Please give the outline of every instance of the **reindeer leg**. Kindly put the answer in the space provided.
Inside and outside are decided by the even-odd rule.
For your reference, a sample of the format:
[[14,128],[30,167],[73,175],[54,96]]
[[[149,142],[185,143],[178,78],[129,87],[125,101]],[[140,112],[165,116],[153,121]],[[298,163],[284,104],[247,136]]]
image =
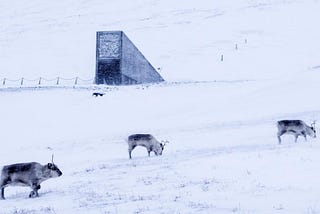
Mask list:
[[295,135],[295,143],[297,143],[297,140],[299,135]]
[[35,192],[32,190],[29,194],[29,198],[34,198],[35,196]]
[[129,153],[129,159],[132,159],[131,152],[130,150]]
[[276,136],[278,137],[278,144],[281,144],[281,140],[280,135]]
[[131,159],[132,158],[131,153],[132,153],[132,149],[129,148],[128,151],[129,155],[129,159]]
[[151,150],[152,152],[153,150],[153,146],[151,144],[151,146],[147,148],[148,152],[148,156],[150,157]]
[[5,199],[4,194],[4,188],[6,187],[1,187],[1,198],[0,199],[4,200]]
[[278,139],[278,143],[281,144],[281,136],[286,132],[281,131],[283,132],[278,132],[277,135]]
[[38,194],[38,190],[42,187],[37,183],[39,182],[33,182],[31,187],[32,189],[32,190],[29,195],[30,198],[36,197],[40,196]]
[[4,194],[4,190],[7,184],[10,183],[10,178],[8,177],[3,179],[2,179],[0,184],[1,188],[1,195],[0,199],[3,200],[5,199]]
[[307,137],[305,132],[302,132],[302,134],[305,139],[305,141],[307,141]]
[[129,159],[132,159],[131,152],[132,154],[132,150],[137,146],[129,146],[128,153],[129,151]]

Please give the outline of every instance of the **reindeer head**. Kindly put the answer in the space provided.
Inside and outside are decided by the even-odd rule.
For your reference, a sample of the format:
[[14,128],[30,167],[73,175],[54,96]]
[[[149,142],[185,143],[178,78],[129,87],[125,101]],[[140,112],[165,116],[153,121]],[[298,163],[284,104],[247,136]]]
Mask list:
[[312,123],[311,124],[310,129],[313,131],[309,134],[314,138],[316,138],[316,128],[315,127],[316,121],[315,121]]
[[170,142],[166,140],[167,141],[161,141],[160,145],[161,151],[160,150],[159,155],[162,155],[163,149],[164,151],[164,146],[168,143]]
[[54,177],[58,177],[62,175],[62,173],[58,167],[56,167],[58,166],[52,163],[48,163],[46,166],[47,172],[48,170],[49,177],[54,178]]
[[54,164],[53,159],[53,154],[52,156],[52,163],[48,163],[45,167],[45,169],[47,173],[48,175],[49,173],[49,177],[53,178],[54,177],[58,177],[62,175],[62,173],[58,167],[56,167],[58,166]]

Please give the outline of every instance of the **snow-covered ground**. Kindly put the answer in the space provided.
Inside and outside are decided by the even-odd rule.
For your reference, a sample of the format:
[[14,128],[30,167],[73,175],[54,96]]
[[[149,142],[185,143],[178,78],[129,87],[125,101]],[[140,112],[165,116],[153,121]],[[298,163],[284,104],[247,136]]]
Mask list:
[[[67,84],[59,87],[14,87],[0,86],[1,135],[0,165],[22,162],[36,161],[44,164],[50,161],[54,152],[55,162],[64,173],[61,177],[44,182],[39,192],[40,198],[28,199],[29,189],[24,187],[7,187],[5,193],[7,200],[0,201],[0,213],[207,213],[320,213],[320,185],[319,181],[320,145],[317,138],[306,141],[301,137],[295,144],[292,136],[283,136],[283,144],[277,145],[275,121],[282,119],[301,119],[309,123],[320,118],[320,103],[317,95],[320,88],[320,31],[317,26],[320,15],[320,0],[278,0],[198,1],[140,0],[136,1],[122,0],[112,2],[99,0],[81,1],[2,0],[0,6],[0,79],[75,77],[93,78],[95,66],[95,32],[99,30],[124,30],[131,40],[136,44],[155,67],[162,67],[161,74],[168,81],[160,84],[117,87],[97,86],[88,85],[71,87]],[[162,155],[148,158],[145,148],[136,148],[133,152],[133,159],[129,161],[126,140],[131,133],[151,133],[160,140],[170,140]],[[103,97],[93,97],[91,93],[97,89],[106,93]],[[224,62],[219,61],[224,54]]]

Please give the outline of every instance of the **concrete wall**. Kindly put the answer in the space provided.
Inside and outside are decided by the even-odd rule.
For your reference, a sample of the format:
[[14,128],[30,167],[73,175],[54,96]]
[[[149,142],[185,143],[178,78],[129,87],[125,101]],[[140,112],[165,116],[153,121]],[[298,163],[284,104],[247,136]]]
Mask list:
[[137,83],[142,83],[159,82],[164,81],[163,79],[149,62],[143,55],[129,39],[123,32],[122,34],[122,51],[121,66],[121,70],[122,74],[131,78],[137,81]]

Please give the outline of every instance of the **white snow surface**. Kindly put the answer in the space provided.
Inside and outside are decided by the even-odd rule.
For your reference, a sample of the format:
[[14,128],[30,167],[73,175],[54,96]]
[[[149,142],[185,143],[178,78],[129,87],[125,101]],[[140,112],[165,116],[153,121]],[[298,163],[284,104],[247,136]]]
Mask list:
[[[25,187],[6,187],[5,192],[6,200],[0,200],[0,214],[77,213],[283,213],[320,213],[320,184],[319,180],[320,146],[318,138],[305,140],[301,137],[296,144],[292,136],[284,134],[282,145],[277,144],[276,121],[283,119],[301,119],[309,124],[320,117],[320,102],[318,96],[320,85],[320,30],[318,26],[320,6],[320,0],[242,0],[232,1],[200,0],[196,1],[142,0],[133,1],[73,0],[46,1],[38,0],[1,0],[0,8],[0,79],[36,79],[28,86],[0,86],[1,138],[0,165],[36,161],[43,164],[50,162],[52,152],[56,163],[63,173],[62,177],[46,180],[39,191],[40,198],[28,199],[30,189]],[[95,65],[95,32],[104,30],[123,30],[155,67],[161,67],[161,74],[167,81],[161,84],[114,87],[110,86],[80,85],[74,87],[67,83],[54,87],[37,87],[36,78],[77,77],[89,79],[94,77]],[[137,148],[132,152],[133,159],[129,160],[126,139],[132,133],[150,133],[160,140],[170,140],[162,155],[148,157],[145,148]],[[106,92],[103,97],[92,97],[92,91]]]

